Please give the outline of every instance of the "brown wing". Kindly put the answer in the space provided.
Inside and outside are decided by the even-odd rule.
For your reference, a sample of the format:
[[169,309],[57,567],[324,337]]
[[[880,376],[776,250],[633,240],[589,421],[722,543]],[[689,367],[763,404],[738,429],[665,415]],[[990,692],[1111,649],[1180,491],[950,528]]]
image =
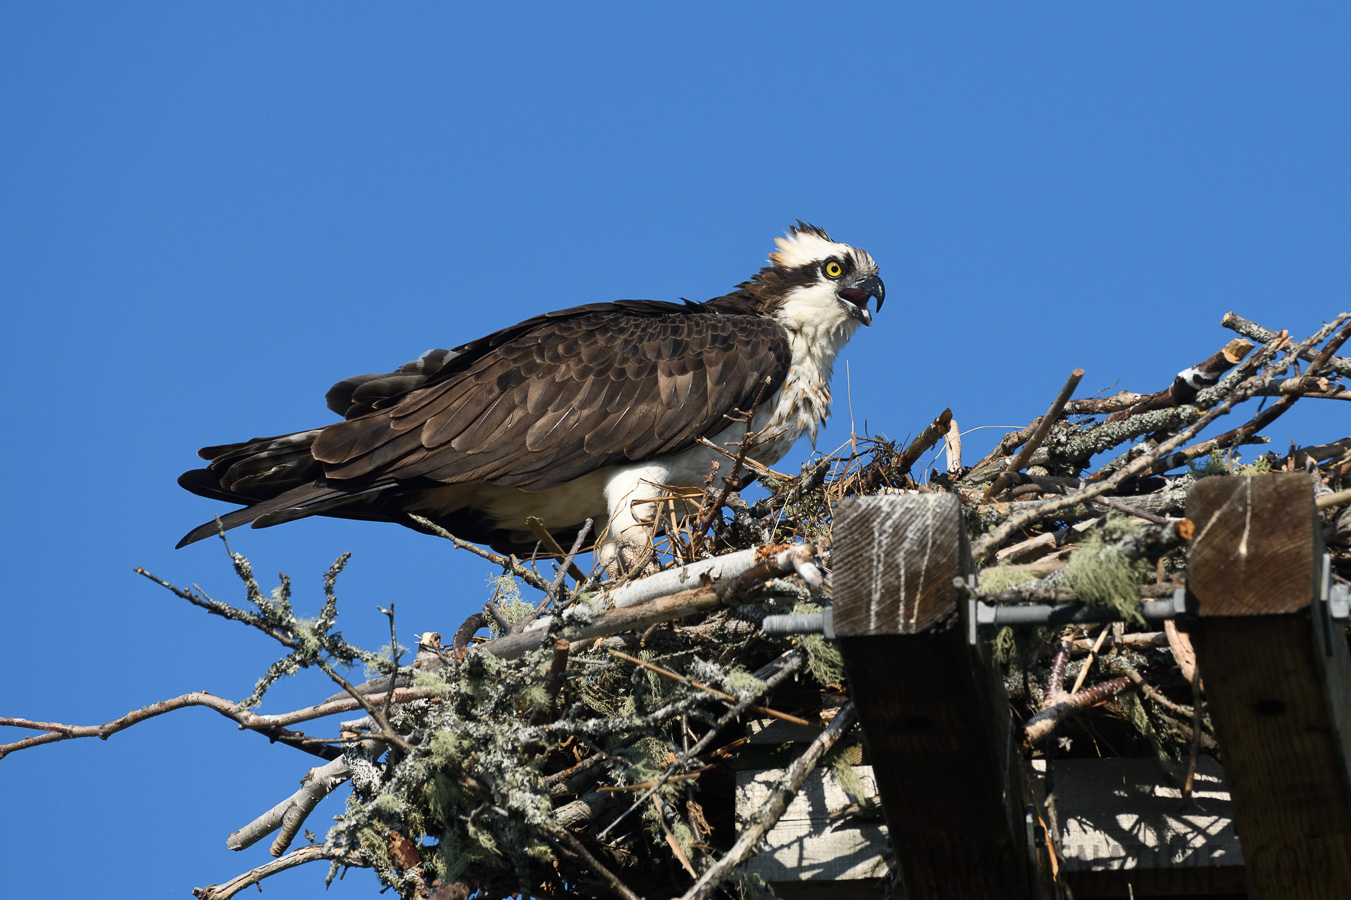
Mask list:
[[586,305],[540,315],[451,350],[432,349],[391,373],[366,374],[349,377],[333,385],[326,395],[326,406],[346,419],[353,419],[378,409],[386,408],[410,392],[450,378],[465,368],[482,354],[552,320],[568,318],[592,312],[601,313],[619,308],[648,314],[681,312],[700,308],[692,303],[678,304],[659,301],[626,301]]
[[464,347],[453,350],[435,349],[427,351],[417,359],[405,364],[394,372],[353,376],[336,383],[326,394],[326,404],[331,410],[347,419],[355,418],[388,405],[392,401],[437,379],[444,369],[463,353]]
[[[729,425],[731,414],[750,408],[767,377],[771,380],[766,397],[784,381],[790,360],[788,340],[779,325],[759,316],[710,312],[697,305],[628,301],[579,308],[536,318],[451,352],[429,376],[407,372],[432,383],[399,396],[383,387],[367,388],[367,411],[322,430],[311,448],[329,480],[429,478],[443,483],[485,481],[535,490],[555,486],[607,465],[680,451]],[[363,409],[357,395],[372,379],[355,385],[344,405]]]

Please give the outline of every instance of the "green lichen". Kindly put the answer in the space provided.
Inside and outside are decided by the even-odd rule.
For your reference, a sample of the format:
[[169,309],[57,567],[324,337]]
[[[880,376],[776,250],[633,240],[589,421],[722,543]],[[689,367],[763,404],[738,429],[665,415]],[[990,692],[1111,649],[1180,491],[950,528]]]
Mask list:
[[1272,455],[1264,453],[1250,464],[1240,464],[1233,466],[1235,475],[1251,476],[1267,474],[1272,471]]
[[1190,474],[1197,478],[1218,475],[1229,475],[1229,468],[1224,450],[1214,449],[1207,456],[1187,463]]
[[370,679],[390,674],[394,668],[394,660],[397,652],[401,665],[407,665],[411,659],[410,648],[394,643],[387,643],[374,652],[365,660],[365,678]]
[[982,570],[979,574],[978,586],[982,593],[996,593],[1024,586],[1037,580],[1040,576],[1027,570],[1007,567],[998,567]]
[[1070,557],[1062,573],[1063,583],[1076,593],[1085,604],[1111,608],[1119,619],[1143,625],[1144,619],[1140,611],[1139,586],[1152,575],[1153,565],[1147,560],[1132,560],[1113,544],[1116,539],[1139,531],[1136,521],[1124,516],[1113,515],[1106,518]]
[[[486,582],[492,589],[492,600],[497,606],[499,611],[508,624],[514,624],[532,616],[534,612],[534,606],[521,598],[520,589],[521,582],[510,572],[487,577]],[[495,618],[489,617],[488,626],[490,633],[493,637],[500,637],[503,633],[502,628]]]
[[1025,670],[1044,654],[1058,635],[1058,630],[1042,626],[1004,626],[997,629],[990,641],[991,655],[1007,672],[1020,672]]
[[765,689],[764,682],[756,678],[740,666],[734,666],[725,679],[728,691],[739,698],[750,695],[761,695]]
[[840,787],[854,803],[863,804],[869,801],[868,793],[856,768],[849,762],[848,747],[844,745],[837,745],[826,758],[825,763],[830,769]]
[[1004,626],[997,629],[991,641],[991,652],[994,659],[1004,668],[1012,670],[1014,662],[1019,656],[1018,648],[1019,644],[1015,630],[1010,626]]
[[[815,681],[822,686],[837,685],[844,681],[843,659],[837,644],[832,640],[827,640],[822,634],[804,634],[797,637],[797,641],[808,653],[807,667],[810,674]],[[793,607],[792,614],[798,615],[818,613],[824,608],[817,602],[800,602]]]

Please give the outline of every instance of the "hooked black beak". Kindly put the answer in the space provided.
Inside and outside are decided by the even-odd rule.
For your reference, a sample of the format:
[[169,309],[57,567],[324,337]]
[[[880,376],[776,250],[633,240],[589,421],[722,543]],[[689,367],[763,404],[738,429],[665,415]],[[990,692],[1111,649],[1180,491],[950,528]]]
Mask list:
[[847,312],[866,326],[871,324],[872,316],[867,307],[867,301],[870,296],[876,298],[879,312],[884,302],[885,291],[884,284],[877,275],[870,275],[855,285],[838,290],[837,296],[846,303]]

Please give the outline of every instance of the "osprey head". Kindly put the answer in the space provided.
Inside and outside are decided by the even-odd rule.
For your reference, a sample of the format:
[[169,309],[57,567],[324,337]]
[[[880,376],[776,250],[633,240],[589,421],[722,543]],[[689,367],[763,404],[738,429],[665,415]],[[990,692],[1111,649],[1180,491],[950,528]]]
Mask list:
[[870,325],[873,317],[867,306],[868,297],[876,298],[878,311],[883,304],[885,292],[876,263],[866,251],[833,241],[822,228],[798,222],[785,237],[776,239],[777,250],[769,256],[770,265],[760,271],[752,283],[765,311],[787,327],[802,330],[853,331],[859,323]]

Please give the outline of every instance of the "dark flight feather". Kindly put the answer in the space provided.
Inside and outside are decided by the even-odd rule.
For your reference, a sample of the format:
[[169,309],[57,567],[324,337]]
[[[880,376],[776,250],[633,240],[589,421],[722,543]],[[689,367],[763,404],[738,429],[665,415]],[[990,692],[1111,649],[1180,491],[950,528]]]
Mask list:
[[[203,449],[210,466],[183,474],[179,483],[195,493],[252,505],[221,518],[228,528],[251,521],[258,527],[316,514],[407,522],[408,497],[441,484],[487,482],[535,491],[553,487],[605,466],[684,450],[727,427],[739,410],[750,408],[768,375],[773,393],[786,377],[791,353],[783,328],[761,315],[747,296],[733,295],[703,304],[629,300],[584,306],[537,316],[450,351],[434,350],[390,373],[355,376],[339,382],[326,394],[327,405],[346,420],[311,431]],[[215,533],[214,521],[185,536],[185,544]]]

